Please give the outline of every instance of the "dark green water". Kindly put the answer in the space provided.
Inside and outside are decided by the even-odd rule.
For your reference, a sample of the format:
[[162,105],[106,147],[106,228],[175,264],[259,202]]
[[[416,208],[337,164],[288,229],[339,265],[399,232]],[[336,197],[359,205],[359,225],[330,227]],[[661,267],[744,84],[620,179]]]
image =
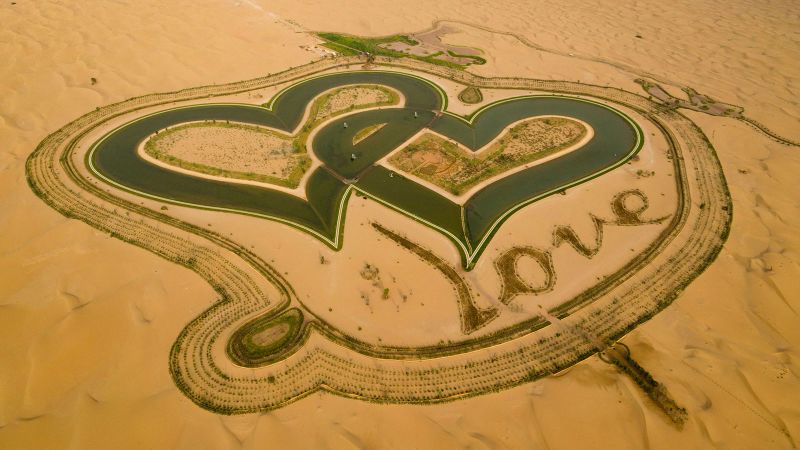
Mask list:
[[[385,72],[348,72],[312,79],[294,86],[282,93],[274,103],[272,111],[244,105],[206,105],[159,112],[118,128],[98,144],[92,156],[95,168],[106,177],[128,188],[175,201],[278,217],[319,233],[333,242],[340,231],[336,229],[339,207],[349,183],[450,233],[448,237],[467,247],[475,247],[505,212],[519,204],[558,189],[623,162],[640,143],[635,128],[618,112],[593,103],[570,98],[549,96],[517,99],[489,106],[471,124],[447,114],[436,115],[443,105],[439,92],[431,85],[417,78],[402,74]],[[312,144],[315,153],[325,166],[312,174],[306,188],[309,201],[272,189],[205,179],[171,171],[149,163],[138,156],[136,150],[139,144],[155,131],[190,121],[226,120],[266,126],[289,132],[297,127],[309,102],[322,92],[339,86],[367,83],[386,85],[399,90],[407,100],[404,107],[359,112],[336,119],[317,132]],[[384,168],[373,164],[423,128],[427,127],[474,150],[488,143],[509,124],[522,119],[543,115],[562,115],[586,121],[595,131],[594,137],[584,146],[563,156],[506,177],[480,190],[465,203],[464,224],[460,206],[431,190]],[[368,126],[381,123],[387,125],[355,146],[351,143],[355,133]]]

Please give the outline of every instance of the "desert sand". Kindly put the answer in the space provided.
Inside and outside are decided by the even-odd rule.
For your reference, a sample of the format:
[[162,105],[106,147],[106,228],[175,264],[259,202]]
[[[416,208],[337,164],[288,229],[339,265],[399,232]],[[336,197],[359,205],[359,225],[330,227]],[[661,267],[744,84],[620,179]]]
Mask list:
[[[630,380],[594,356],[559,374],[497,393],[438,405],[381,405],[319,393],[272,412],[229,417],[216,415],[197,407],[176,388],[166,367],[170,348],[182,327],[218,299],[216,294],[197,274],[56,213],[32,193],[25,180],[25,159],[47,134],[94,108],[140,95],[257,77],[317,59],[324,53],[308,29],[376,36],[427,29],[440,19],[459,31],[443,38],[454,45],[483,49],[488,64],[469,68],[474,74],[582,81],[640,92],[634,78],[649,75],[676,96],[685,85],[720,101],[744,107],[745,114],[792,140],[800,141],[800,40],[797,8],[790,2],[621,2],[606,5],[582,0],[568,5],[517,1],[501,4],[452,2],[356,2],[351,4],[245,1],[99,3],[19,2],[0,5],[0,53],[6,62],[0,69],[0,182],[3,208],[0,244],[0,338],[0,448],[632,448],[794,448],[800,438],[798,331],[798,225],[798,149],[776,143],[744,123],[691,111],[684,113],[703,128],[719,155],[733,199],[734,217],[731,233],[720,256],[673,304],[621,340],[690,414],[684,430],[676,430]],[[170,207],[170,213],[234,236],[269,257],[321,312],[354,312],[325,318],[346,329],[400,342],[436,332],[456,333],[452,307],[403,301],[403,294],[413,291],[414,300],[447,295],[447,283],[423,283],[408,275],[431,269],[368,229],[374,218],[415,238],[455,265],[459,259],[453,245],[433,231],[371,201],[353,199],[349,207],[344,249],[337,254],[312,238],[270,221]],[[585,209],[550,218],[558,200],[551,197],[514,215],[468,278],[490,293],[491,257],[512,242],[548,240],[551,223],[568,217],[583,236],[592,229]],[[653,139],[637,161],[598,179],[610,185],[619,179],[654,187],[667,186],[668,173],[641,178],[636,170],[648,170],[664,144]],[[567,198],[597,214],[606,214],[609,187],[571,189]],[[605,248],[646,245],[648,233],[629,243],[623,230],[609,229]],[[597,269],[563,247],[554,256],[556,263]],[[357,276],[365,261],[380,268],[382,286]],[[670,212],[671,200],[667,189],[662,200],[651,198],[650,212]],[[354,279],[352,285],[308,284],[307,267],[318,280]],[[453,100],[460,87],[441,82]],[[380,298],[383,285],[392,291],[388,300]],[[342,263],[320,265],[320,256]],[[484,91],[484,104],[495,99]],[[375,245],[388,249],[375,256]]]

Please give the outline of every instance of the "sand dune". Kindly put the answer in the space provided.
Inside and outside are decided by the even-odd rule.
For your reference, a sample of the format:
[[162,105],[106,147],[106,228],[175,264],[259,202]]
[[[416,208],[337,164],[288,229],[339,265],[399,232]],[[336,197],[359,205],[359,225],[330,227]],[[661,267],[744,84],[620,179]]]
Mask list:
[[[16,0],[0,7],[0,143],[0,228],[0,448],[492,448],[748,448],[782,449],[800,446],[798,343],[800,216],[796,178],[800,165],[798,149],[777,144],[740,122],[693,112],[685,113],[703,128],[719,154],[735,204],[732,232],[719,259],[683,293],[677,302],[623,339],[638,359],[690,413],[684,431],[673,428],[634,384],[594,356],[559,375],[495,394],[434,406],[376,405],[319,393],[271,413],[222,418],[196,407],[177,390],[167,371],[168,352],[181,327],[216,300],[216,293],[193,273],[54,212],[30,192],[24,176],[24,159],[48,133],[97,106],[149,93],[250,78],[307,62],[320,56],[306,47],[317,43],[304,29],[380,35],[425,29],[438,19],[452,19],[516,33],[553,53],[522,45],[517,39],[458,24],[462,32],[446,36],[448,43],[482,48],[489,63],[469,69],[479,74],[565,79],[618,86],[638,93],[634,77],[651,73],[677,96],[680,85],[745,108],[745,113],[791,139],[800,140],[800,13],[793,2],[630,1],[603,4],[589,0],[560,4],[549,2],[350,2],[230,1],[124,2],[114,3]],[[329,251],[305,236],[312,256]],[[436,251],[449,252],[444,240]],[[274,223],[263,228],[283,232]]]

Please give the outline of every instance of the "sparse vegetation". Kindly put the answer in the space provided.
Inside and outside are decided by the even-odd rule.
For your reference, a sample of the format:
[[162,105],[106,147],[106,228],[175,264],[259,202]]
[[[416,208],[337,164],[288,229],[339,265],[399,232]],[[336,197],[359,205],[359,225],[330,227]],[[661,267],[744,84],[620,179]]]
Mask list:
[[382,124],[376,124],[362,129],[356,133],[353,137],[353,144],[356,145],[382,128],[387,124],[384,123]]
[[237,364],[248,367],[256,367],[275,360],[288,351],[293,343],[298,342],[303,321],[303,315],[298,309],[293,308],[276,315],[272,314],[260,317],[247,323],[235,331],[228,341],[227,350],[229,357]]
[[556,248],[560,247],[562,243],[566,242],[570,244],[578,253],[587,258],[593,258],[601,248],[603,237],[603,225],[605,222],[601,219],[591,214],[595,232],[595,240],[594,247],[590,247],[583,243],[571,226],[565,225],[555,227],[553,233],[552,245]]
[[427,134],[398,152],[390,158],[389,162],[400,170],[420,177],[456,195],[460,195],[479,183],[496,175],[555,153],[579,142],[587,134],[587,129],[580,123],[569,119],[554,117],[530,119],[514,126],[500,139],[477,155],[461,149],[456,143],[433,134]]
[[600,353],[601,359],[614,365],[622,372],[630,377],[666,415],[679,429],[683,427],[688,418],[688,414],[685,408],[680,407],[671,397],[666,387],[662,384],[656,381],[651,374],[636,362],[631,356],[629,348],[623,344],[617,343]]
[[453,57],[471,59],[474,61],[472,64],[481,65],[486,64],[486,59],[476,55],[472,55],[460,54],[453,51],[447,50],[447,54]]
[[[500,277],[502,289],[499,299],[502,303],[507,304],[520,294],[539,294],[553,289],[556,281],[556,274],[550,252],[530,247],[512,247],[497,258],[494,263],[497,272]],[[523,257],[532,258],[543,271],[544,279],[541,285],[533,286],[526,282],[518,271],[518,260]]]
[[[294,188],[311,165],[311,158],[306,154],[301,152],[296,143],[289,137],[265,128],[242,124],[218,123],[191,123],[172,127],[153,136],[145,144],[144,150],[149,155],[170,165],[196,172],[217,176],[255,181]],[[212,163],[193,161],[184,157],[178,157],[173,154],[173,147],[196,132],[220,133],[214,130],[234,130],[239,133],[254,134],[254,144],[261,146],[256,150],[261,153],[265,161],[273,161],[272,174],[262,173],[270,165],[265,165],[263,169],[257,168],[247,172],[225,168],[227,164],[240,164],[241,158],[235,158],[229,163],[221,162],[222,167],[209,165]],[[257,149],[251,148],[241,148],[247,155],[251,154]],[[200,158],[208,158],[208,154],[204,152]],[[275,147],[275,141],[282,144]],[[279,175],[276,170],[281,170]],[[260,135],[264,138],[259,140]]]
[[[219,414],[238,414],[271,410],[301,398],[318,389],[354,398],[384,403],[436,403],[505,389],[551,374],[591,355],[595,350],[572,333],[559,333],[541,322],[528,321],[463,343],[442,341],[436,348],[390,348],[370,345],[317,324],[307,324],[341,345],[304,350],[308,332],[300,332],[297,356],[254,372],[230,371],[230,362],[221,360],[213,345],[244,319],[269,309],[278,312],[297,299],[291,287],[271,266],[248,249],[209,229],[179,220],[112,193],[78,167],[79,141],[86,133],[95,131],[111,118],[147,107],[267,86],[360,59],[328,60],[265,78],[223,86],[211,86],[137,98],[91,111],[46,137],[26,161],[26,173],[32,191],[65,217],[78,219],[102,231],[190,269],[209,282],[220,299],[186,326],[177,338],[169,355],[169,371],[176,385],[193,403]],[[679,193],[691,188],[692,200],[707,205],[701,210],[688,214],[692,206],[685,201],[650,253],[662,255],[666,262],[655,267],[647,253],[626,265],[622,271],[555,309],[558,315],[603,333],[604,338],[613,339],[653,316],[670,303],[718,254],[731,226],[730,199],[714,150],[699,128],[684,116],[662,109],[643,98],[610,88],[536,80],[502,80],[503,86],[521,89],[562,90],[604,98],[644,111],[665,134],[676,157],[671,160],[681,169],[683,158],[692,158],[686,175],[679,171]],[[463,358],[441,358],[437,356],[479,349],[518,338],[525,338],[512,349],[501,346]],[[410,359],[402,365],[376,364],[366,358],[353,358],[350,350],[369,356]],[[627,275],[646,268],[649,272],[639,281],[626,283]],[[260,286],[269,282],[279,293],[268,300]],[[472,78],[468,82],[491,88],[496,81]],[[614,299],[597,303],[609,289],[614,289]],[[439,67],[424,66],[426,70],[445,76]]]
[[[406,35],[394,35],[386,37],[374,38],[368,38],[338,33],[326,33],[318,33],[318,36],[326,41],[323,45],[346,56],[359,55],[363,53],[367,53],[375,56],[383,56],[393,58],[408,58],[456,69],[464,69],[464,65],[454,63],[437,57],[444,53],[440,52],[425,56],[411,54],[385,48],[379,45],[395,42],[401,42],[413,46],[419,43]],[[468,56],[471,58],[475,58],[476,62],[483,59],[478,57]]]
[[636,172],[637,177],[642,178],[647,178],[652,176],[655,175],[655,172],[641,169],[638,169]]
[[479,88],[472,86],[468,86],[459,93],[458,96],[459,100],[466,104],[475,104],[480,103],[483,99],[482,93]]
[[402,247],[410,251],[442,273],[448,280],[457,294],[462,330],[464,334],[469,334],[484,326],[497,317],[499,313],[496,308],[482,310],[477,308],[472,297],[472,292],[465,280],[449,264],[429,250],[415,243],[409,239],[373,221],[373,228]]
[[[168,164],[188,170],[205,174],[267,183],[291,188],[295,188],[311,165],[306,146],[311,131],[323,121],[352,110],[399,103],[399,96],[394,90],[375,85],[359,85],[339,88],[323,94],[312,103],[307,120],[293,137],[267,128],[245,124],[218,121],[189,123],[172,127],[157,133],[147,140],[144,149],[147,154]],[[230,162],[220,161],[214,165],[206,160],[212,152],[199,153],[198,157],[201,161],[175,156],[172,149],[195,132],[218,133],[229,130],[239,134],[248,133],[253,134],[252,148],[238,148],[243,153],[239,157],[233,156]],[[254,167],[248,171],[232,169],[244,166],[243,160],[248,160]],[[359,99],[365,92],[370,99],[365,101]],[[264,161],[260,167],[259,160]]]

